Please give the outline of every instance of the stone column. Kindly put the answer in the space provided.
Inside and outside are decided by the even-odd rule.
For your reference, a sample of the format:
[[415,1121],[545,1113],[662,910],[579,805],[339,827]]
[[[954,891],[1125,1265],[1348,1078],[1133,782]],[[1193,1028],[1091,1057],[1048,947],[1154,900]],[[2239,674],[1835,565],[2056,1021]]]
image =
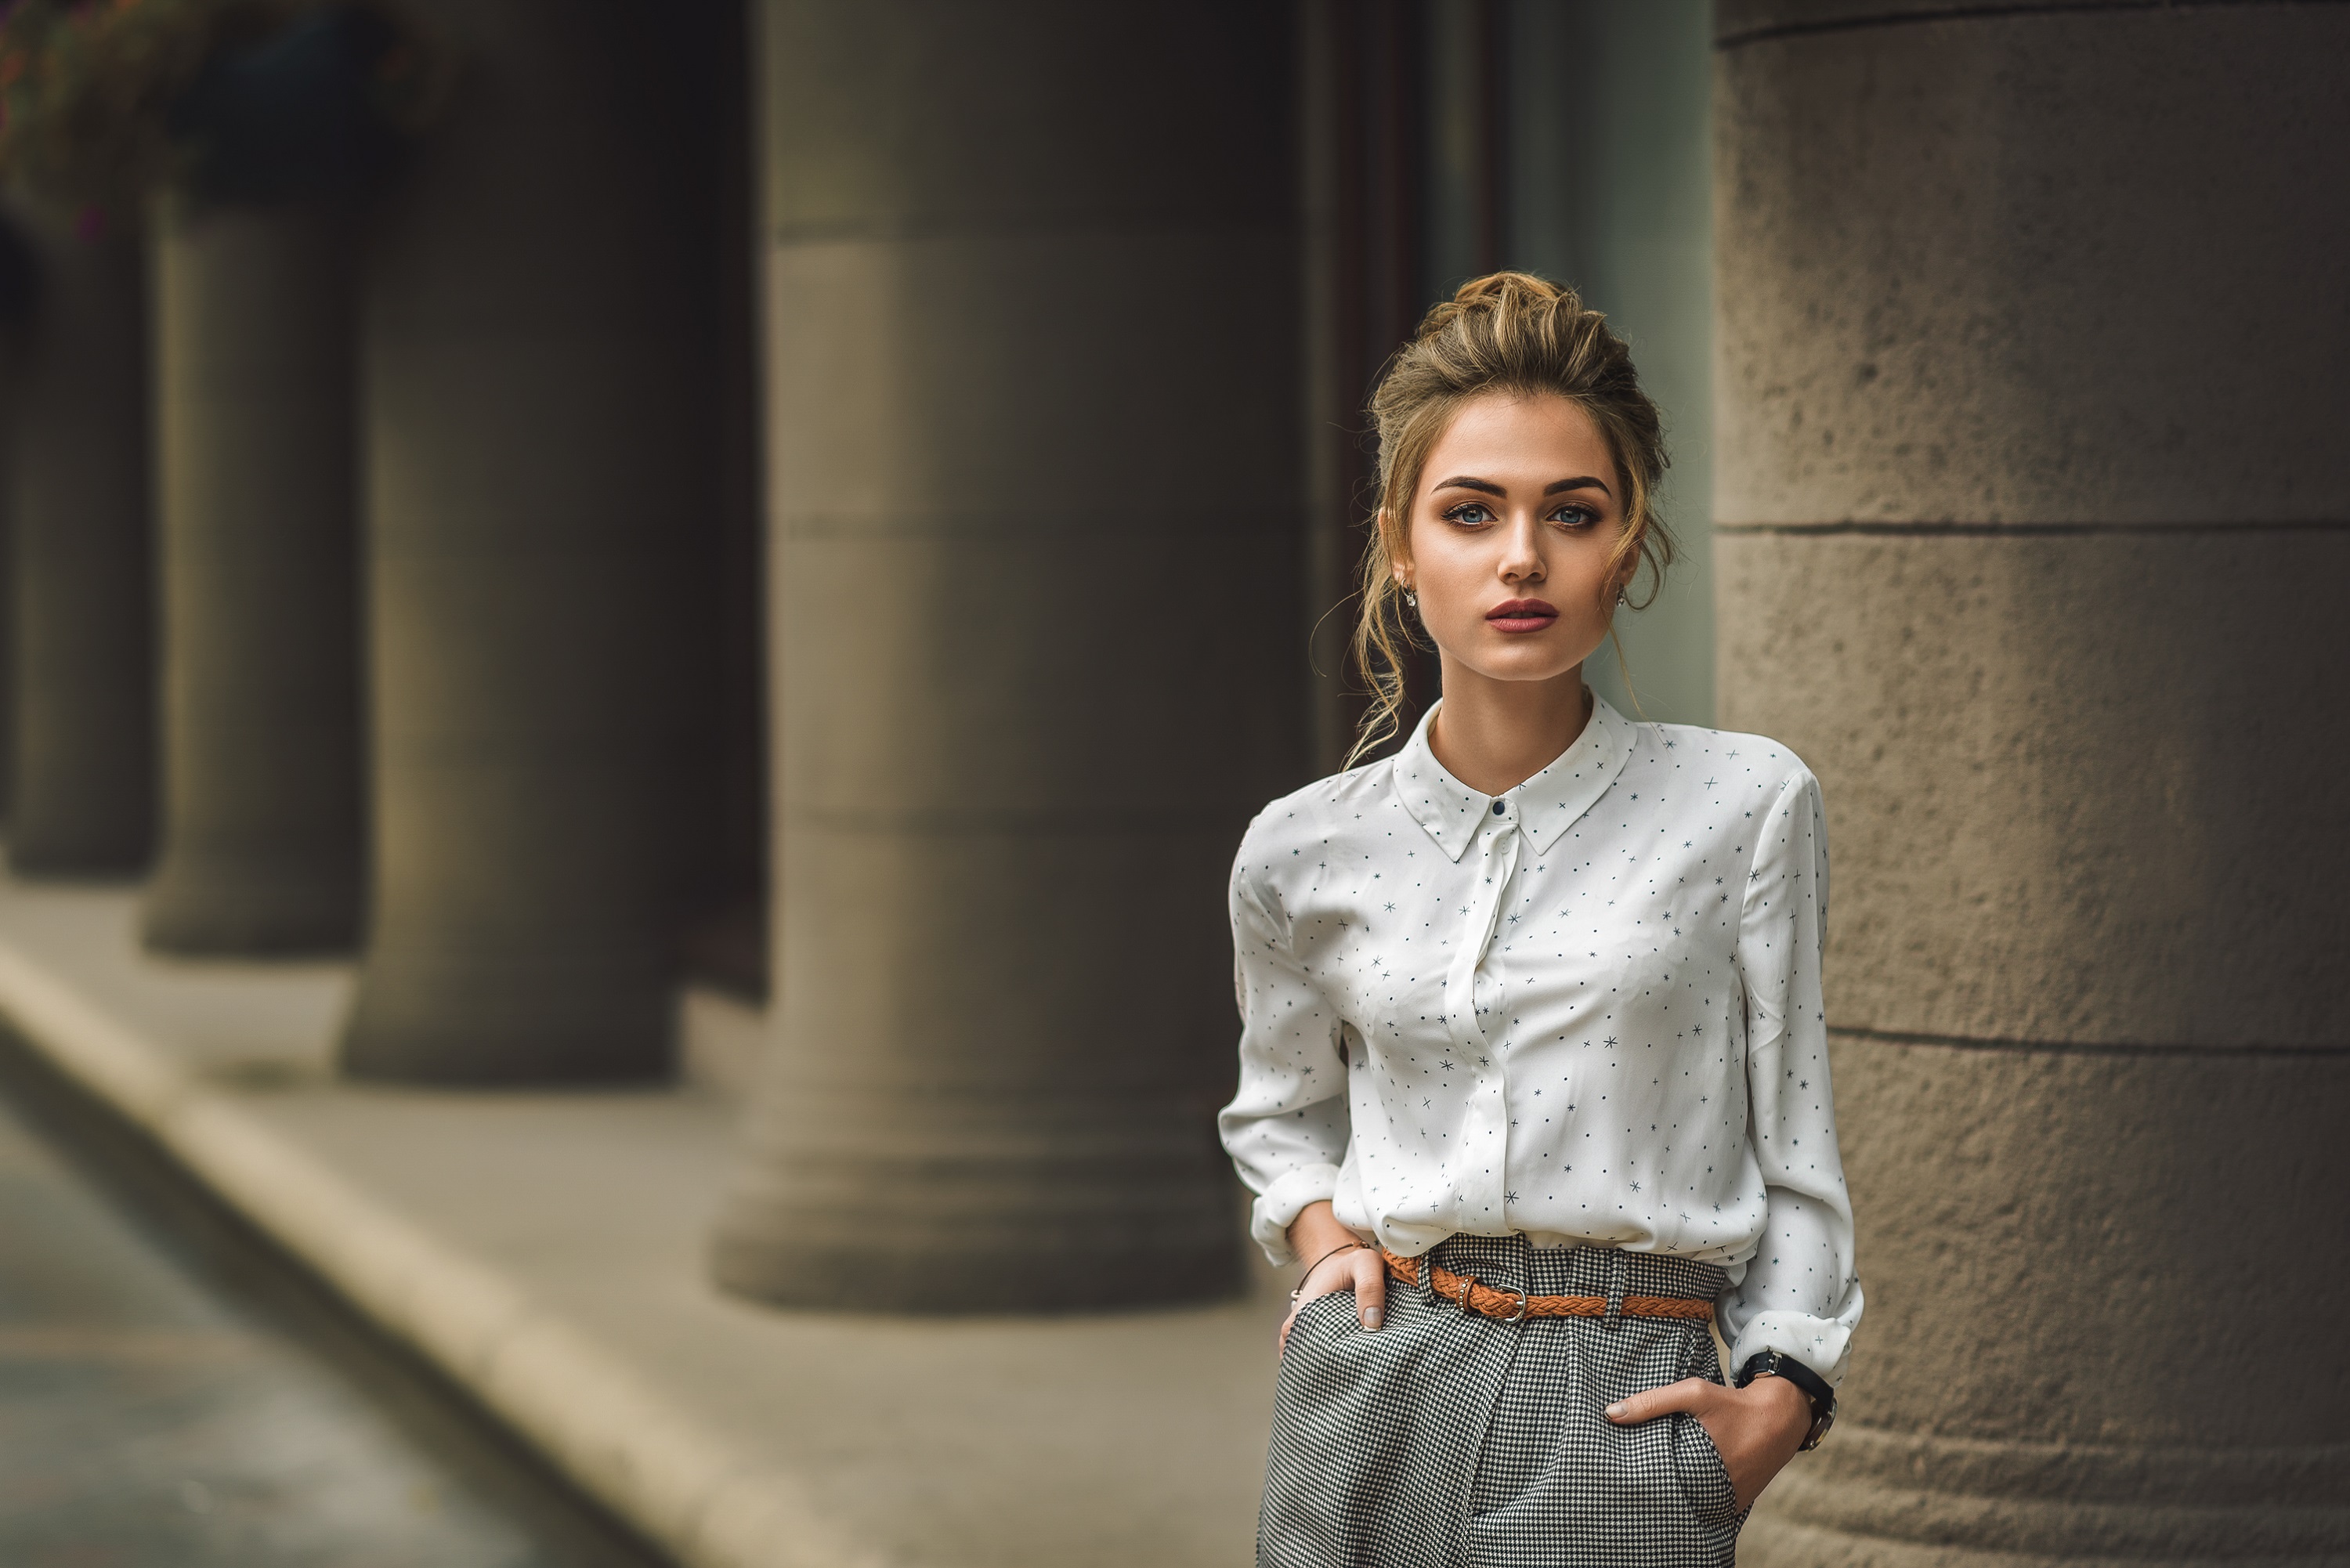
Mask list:
[[2339,1006],[2350,940],[2340,776],[2350,757],[2350,449],[2343,257],[2350,253],[2350,9],[2333,5],[1899,8],[1760,1],[1722,6],[1718,108],[1721,722],[1790,742],[1824,778],[1836,867],[1829,997],[1839,1109],[1870,1302],[1838,1430],[1766,1498],[1742,1559],[1761,1565],[2341,1563],[2350,1552],[2350,1399],[2334,1307],[2350,1293],[2341,1197],[2350,1187],[2350,1033]]
[[772,613],[775,617],[779,1030],[714,1253],[717,1276],[732,1289],[792,1304],[927,1311],[1055,1310],[1198,1297],[1231,1288],[1238,1252],[1237,1190],[1213,1139],[1212,1110],[1230,1092],[1234,1033],[1223,886],[1239,835],[1256,807],[1305,775],[1297,306],[1287,11],[1233,0],[1170,13],[1050,0],[987,5],[776,0],[763,9]]
[[7,475],[14,462],[15,434],[21,404],[27,329],[35,302],[37,260],[18,213],[0,202],[0,824],[5,824],[15,779],[15,618],[13,524],[8,516],[16,503],[15,485]]
[[9,488],[15,742],[8,849],[12,868],[31,875],[109,875],[135,871],[148,861],[154,834],[154,695],[145,271],[136,234],[82,232],[66,216],[25,202],[13,209],[34,254],[34,305],[24,332],[6,480]]
[[369,945],[343,1060],[360,1075],[467,1083],[640,1077],[667,1067],[673,883],[674,595],[681,534],[707,524],[711,472],[694,449],[704,385],[691,323],[699,224],[674,209],[684,147],[661,8],[544,0],[437,0],[419,7],[455,49],[463,72],[453,103],[380,214],[362,267],[361,395],[369,583],[373,835]]
[[172,210],[158,224],[156,350],[160,546],[162,587],[163,850],[143,913],[148,945],[173,951],[259,953],[348,947],[357,937],[361,847],[352,355],[346,219],[334,206],[310,203]]

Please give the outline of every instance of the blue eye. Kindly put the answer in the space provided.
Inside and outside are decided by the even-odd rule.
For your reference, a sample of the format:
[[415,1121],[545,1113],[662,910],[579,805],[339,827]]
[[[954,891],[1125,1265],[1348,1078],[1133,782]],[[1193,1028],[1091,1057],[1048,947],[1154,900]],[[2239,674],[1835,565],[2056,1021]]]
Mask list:
[[1552,515],[1551,520],[1573,527],[1586,526],[1596,521],[1596,514],[1588,508],[1577,505],[1564,506]]
[[1476,524],[1492,521],[1492,515],[1484,504],[1477,503],[1464,503],[1448,510],[1442,514],[1447,520],[1464,524]]

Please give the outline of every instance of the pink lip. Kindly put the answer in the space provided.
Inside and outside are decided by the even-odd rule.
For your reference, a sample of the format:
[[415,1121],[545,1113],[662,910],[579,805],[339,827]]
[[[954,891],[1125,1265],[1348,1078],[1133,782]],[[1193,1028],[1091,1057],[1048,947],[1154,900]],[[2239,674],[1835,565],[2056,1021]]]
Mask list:
[[1558,613],[1553,605],[1538,599],[1513,599],[1503,602],[1488,611],[1485,618],[1489,625],[1505,633],[1521,634],[1542,630],[1555,621]]

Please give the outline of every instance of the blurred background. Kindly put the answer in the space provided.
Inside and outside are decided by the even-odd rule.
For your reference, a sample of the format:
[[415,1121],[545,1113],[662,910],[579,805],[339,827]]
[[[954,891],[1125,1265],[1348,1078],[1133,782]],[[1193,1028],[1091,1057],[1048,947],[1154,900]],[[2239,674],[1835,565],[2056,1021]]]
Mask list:
[[2350,501],[2350,7],[2331,4],[1914,5],[1908,0],[1266,0],[1167,8],[946,0],[19,0],[0,16],[0,1006],[23,1135],[0,1169],[0,1401],[17,1410],[0,1532],[11,1562],[1211,1563],[1248,1553],[1282,1282],[1251,1260],[1211,1119],[1233,1075],[1224,873],[1250,815],[1346,755],[1362,696],[1343,659],[1374,457],[1360,409],[1388,355],[1461,280],[1507,265],[1572,282],[1624,335],[1668,421],[1679,565],[1590,679],[1627,713],[1772,734],[1822,775],[1837,867],[1828,1018],[1870,1310],[1836,1434],[1774,1486],[1746,1535],[1747,1562],[1924,1568],[2350,1558],[2350,1378],[2309,1315],[2341,1296],[2350,837],[2341,825]]

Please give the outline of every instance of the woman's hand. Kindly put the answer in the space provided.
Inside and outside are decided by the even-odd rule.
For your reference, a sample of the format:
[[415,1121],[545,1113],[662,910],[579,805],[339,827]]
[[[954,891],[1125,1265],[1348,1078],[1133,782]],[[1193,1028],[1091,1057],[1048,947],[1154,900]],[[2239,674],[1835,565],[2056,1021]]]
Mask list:
[[1798,1386],[1781,1376],[1758,1376],[1742,1390],[1694,1377],[1629,1396],[1607,1408],[1607,1418],[1619,1425],[1640,1424],[1671,1413],[1687,1411],[1698,1418],[1724,1460],[1740,1511],[1747,1509],[1799,1449],[1814,1421],[1810,1398]]
[[1377,1248],[1364,1243],[1357,1234],[1336,1220],[1331,1202],[1323,1200],[1308,1206],[1287,1231],[1293,1250],[1311,1266],[1293,1294],[1291,1310],[1279,1327],[1278,1345],[1283,1351],[1298,1314],[1309,1302],[1333,1292],[1349,1289],[1355,1293],[1358,1318],[1367,1330],[1377,1330],[1382,1324],[1387,1279],[1384,1262]]

